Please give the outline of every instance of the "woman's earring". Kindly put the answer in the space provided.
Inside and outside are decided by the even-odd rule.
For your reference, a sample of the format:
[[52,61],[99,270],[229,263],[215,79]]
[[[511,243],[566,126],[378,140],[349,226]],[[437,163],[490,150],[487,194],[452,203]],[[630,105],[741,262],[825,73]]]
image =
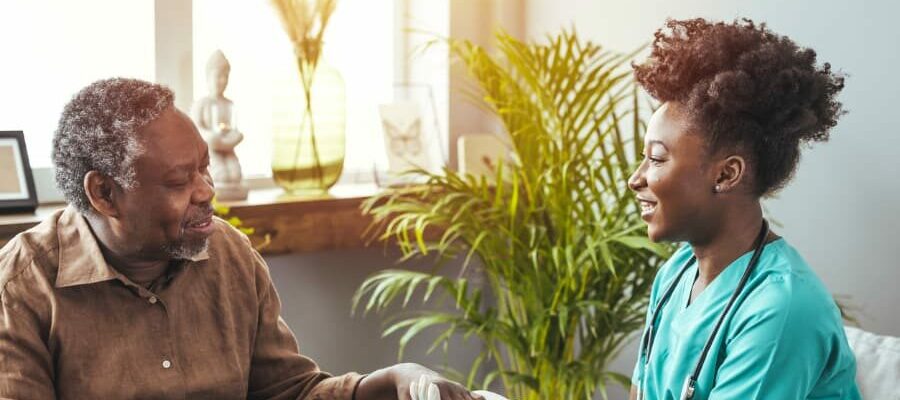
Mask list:
[[721,186],[719,185],[715,185],[713,191],[714,193],[718,193],[721,192]]

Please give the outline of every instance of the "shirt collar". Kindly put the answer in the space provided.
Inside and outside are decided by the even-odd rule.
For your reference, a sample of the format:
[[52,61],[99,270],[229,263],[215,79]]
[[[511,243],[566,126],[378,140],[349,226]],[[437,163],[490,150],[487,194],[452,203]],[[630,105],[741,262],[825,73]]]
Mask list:
[[[55,284],[57,288],[96,283],[114,279],[124,278],[121,274],[106,262],[99,245],[90,227],[82,214],[72,206],[68,206],[59,217],[57,224],[57,239],[60,247],[59,254],[59,266]],[[195,262],[209,259],[208,251],[204,250],[188,260]]]

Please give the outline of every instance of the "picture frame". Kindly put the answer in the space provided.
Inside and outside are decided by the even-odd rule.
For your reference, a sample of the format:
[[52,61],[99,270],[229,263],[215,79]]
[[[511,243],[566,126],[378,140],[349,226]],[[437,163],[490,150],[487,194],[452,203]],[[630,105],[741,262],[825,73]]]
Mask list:
[[444,145],[446,138],[441,132],[433,91],[428,84],[404,82],[394,84],[393,102],[378,105],[382,128],[375,143],[382,143],[383,147],[376,153],[373,167],[375,182],[379,187],[391,187],[404,186],[419,183],[425,177],[405,175],[409,169],[421,169],[434,173],[440,173],[447,164],[447,152]]
[[23,131],[0,131],[0,214],[34,212],[38,204],[34,181],[27,152]]

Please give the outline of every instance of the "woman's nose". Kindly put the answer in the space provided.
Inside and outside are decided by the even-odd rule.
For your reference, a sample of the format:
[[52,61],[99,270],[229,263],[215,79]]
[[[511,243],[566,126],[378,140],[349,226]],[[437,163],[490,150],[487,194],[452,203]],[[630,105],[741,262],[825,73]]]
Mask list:
[[643,160],[629,178],[627,183],[629,187],[632,191],[637,191],[646,185],[646,181],[644,175],[646,160]]

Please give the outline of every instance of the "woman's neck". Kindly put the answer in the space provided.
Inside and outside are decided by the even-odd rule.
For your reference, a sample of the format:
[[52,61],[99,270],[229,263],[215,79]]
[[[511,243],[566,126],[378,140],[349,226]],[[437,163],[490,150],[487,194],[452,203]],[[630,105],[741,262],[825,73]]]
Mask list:
[[[756,240],[763,222],[762,210],[759,202],[754,203],[734,212],[728,213],[721,218],[718,228],[708,234],[706,238],[691,243],[698,265],[698,275],[695,289],[702,289],[716,278],[725,268],[742,255],[754,249]],[[766,241],[774,240],[777,236],[769,231]]]

